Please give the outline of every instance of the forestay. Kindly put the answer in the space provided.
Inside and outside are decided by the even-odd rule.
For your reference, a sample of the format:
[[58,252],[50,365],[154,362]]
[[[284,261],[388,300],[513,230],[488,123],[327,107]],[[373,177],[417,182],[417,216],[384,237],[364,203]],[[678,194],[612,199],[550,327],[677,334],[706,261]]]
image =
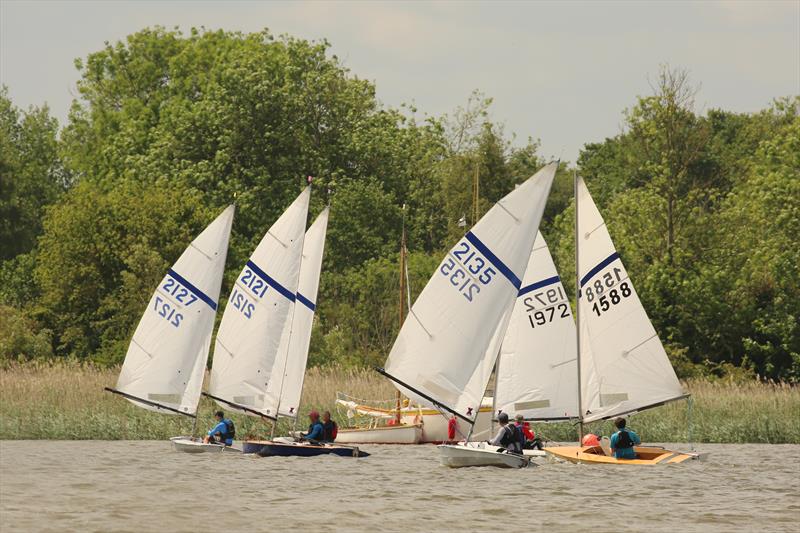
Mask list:
[[582,178],[579,178],[576,190],[578,209],[577,243],[579,255],[578,273],[580,287],[581,375],[583,421],[589,422],[635,411],[687,396],[682,389],[658,336],[645,311],[609,235],[605,223],[596,207]]
[[279,349],[282,334],[295,304],[297,287],[310,192],[308,186],[266,233],[234,283],[216,338],[209,390],[209,394],[224,401],[220,405],[232,408],[240,406],[246,409],[238,409],[254,416],[262,415],[274,418],[274,412],[264,409],[265,393]]
[[[234,206],[229,206],[192,242],[158,285],[135,331],[126,355],[117,384],[117,391],[191,415],[196,413],[209,349],[234,213]],[[163,413],[175,412],[127,398],[138,406]]]
[[[298,287],[296,294],[296,302],[290,326],[282,341],[288,343],[288,349],[278,352],[286,355],[277,359],[272,373],[276,378],[271,380],[267,386],[265,408],[266,412],[277,412],[279,416],[296,417],[304,380],[319,284],[329,212],[329,208],[325,208],[308,230],[305,235]],[[282,380],[276,377],[283,376]]]
[[[482,219],[450,250],[414,304],[400,331],[387,360],[386,373],[432,399],[437,404],[473,421],[476,416],[504,334],[513,301],[521,285],[521,280],[537,231],[557,166],[554,162],[544,168],[494,205]],[[395,384],[404,394],[428,405],[432,403],[402,386]]]
[[522,286],[519,291],[500,352],[495,393],[495,408],[512,416],[522,414],[528,420],[557,420],[577,417],[576,331],[569,301],[544,238],[538,233],[526,268]]

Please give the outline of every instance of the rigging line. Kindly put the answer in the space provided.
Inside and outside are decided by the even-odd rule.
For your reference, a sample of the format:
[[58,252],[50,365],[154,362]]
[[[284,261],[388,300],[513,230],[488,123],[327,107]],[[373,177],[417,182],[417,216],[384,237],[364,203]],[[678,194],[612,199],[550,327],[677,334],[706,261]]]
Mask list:
[[604,220],[600,223],[600,224],[593,229],[586,233],[585,232],[584,238],[587,239],[591,236],[591,234],[602,227],[606,224]]
[[132,343],[139,347],[142,351],[152,359],[154,355],[145,349],[142,345],[137,342],[135,338],[132,338]]

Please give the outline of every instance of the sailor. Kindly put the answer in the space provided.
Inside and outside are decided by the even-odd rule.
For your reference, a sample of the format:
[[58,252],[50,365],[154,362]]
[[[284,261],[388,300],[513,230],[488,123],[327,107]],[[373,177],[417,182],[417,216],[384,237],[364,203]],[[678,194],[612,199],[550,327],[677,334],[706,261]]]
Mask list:
[[522,454],[522,449],[520,444],[520,440],[517,435],[518,431],[515,425],[509,423],[509,419],[507,414],[501,412],[498,416],[498,420],[500,427],[495,437],[489,444],[505,448],[508,452]]
[[600,440],[598,435],[591,433],[587,433],[589,434],[584,435],[582,439],[581,445],[585,447],[591,447],[600,446]]
[[524,421],[524,416],[521,414],[517,414],[515,418],[516,422],[515,423],[519,436],[522,449],[537,449],[541,450],[543,447],[540,439],[535,437],[535,433],[531,430],[528,422]]
[[217,422],[215,426],[209,430],[203,441],[204,443],[223,444],[226,446],[231,446],[235,437],[235,427],[233,421],[224,417],[224,413],[220,410],[215,413],[215,418]]
[[335,421],[331,420],[331,415],[329,411],[324,411],[322,419],[323,431],[323,435],[321,440],[324,442],[334,442],[338,433],[338,427]]
[[626,420],[621,417],[615,419],[614,423],[618,431],[611,436],[610,445],[615,458],[620,459],[636,459],[636,453],[633,446],[641,444],[641,440],[637,434],[631,430],[626,429]]
[[319,414],[316,410],[312,410],[309,414],[309,418],[311,422],[307,434],[301,434],[301,440],[318,441],[322,440],[324,433],[324,427],[320,420]]

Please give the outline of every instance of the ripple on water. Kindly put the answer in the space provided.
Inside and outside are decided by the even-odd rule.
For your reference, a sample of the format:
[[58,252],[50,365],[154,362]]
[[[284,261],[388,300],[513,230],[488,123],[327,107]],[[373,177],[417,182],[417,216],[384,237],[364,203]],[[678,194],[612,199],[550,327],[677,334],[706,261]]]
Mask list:
[[315,511],[330,517],[336,528],[351,531],[439,531],[496,529],[499,517],[521,512],[528,522],[548,531],[611,531],[622,512],[633,530],[697,532],[765,529],[788,531],[798,530],[800,445],[697,445],[700,450],[712,453],[706,462],[654,468],[612,468],[546,463],[537,468],[506,470],[486,468],[452,470],[439,466],[437,451],[433,446],[367,446],[373,457],[358,460],[331,456],[315,458],[259,458],[234,454],[194,455],[174,453],[168,442],[131,442],[1,441],[0,446],[0,523],[3,531],[141,531],[141,524],[157,524],[161,530],[196,531],[199,524],[216,521],[221,505],[225,510],[228,531],[296,528],[313,520]]

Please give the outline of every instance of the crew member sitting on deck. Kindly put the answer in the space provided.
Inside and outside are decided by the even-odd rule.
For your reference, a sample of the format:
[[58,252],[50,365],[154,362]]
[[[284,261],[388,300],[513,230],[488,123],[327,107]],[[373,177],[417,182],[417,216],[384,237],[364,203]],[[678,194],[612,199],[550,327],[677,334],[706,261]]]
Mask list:
[[224,417],[223,411],[217,411],[215,414],[215,419],[217,420],[217,424],[209,431],[203,440],[204,443],[223,444],[226,446],[231,446],[235,437],[235,427],[233,421]]
[[543,446],[540,439],[536,438],[535,433],[531,430],[528,422],[524,421],[524,416],[521,414],[517,414],[515,418],[516,422],[515,424],[519,436],[522,449],[537,449],[542,450]]
[[315,441],[321,441],[324,434],[324,427],[319,418],[319,413],[315,410],[313,410],[308,414],[311,422],[309,426],[308,432],[300,437],[302,440]]
[[505,448],[508,452],[520,454],[522,453],[518,431],[515,425],[509,423],[509,419],[507,413],[500,413],[498,416],[498,421],[500,425],[498,432],[494,438],[489,444]]
[[615,419],[614,424],[619,430],[611,436],[610,445],[615,458],[620,459],[636,459],[637,457],[633,446],[641,444],[641,440],[637,434],[631,430],[626,429],[626,420],[620,417]]
[[331,420],[331,415],[329,411],[325,411],[322,418],[323,430],[323,435],[321,440],[324,442],[334,442],[338,433],[338,427],[335,421]]

